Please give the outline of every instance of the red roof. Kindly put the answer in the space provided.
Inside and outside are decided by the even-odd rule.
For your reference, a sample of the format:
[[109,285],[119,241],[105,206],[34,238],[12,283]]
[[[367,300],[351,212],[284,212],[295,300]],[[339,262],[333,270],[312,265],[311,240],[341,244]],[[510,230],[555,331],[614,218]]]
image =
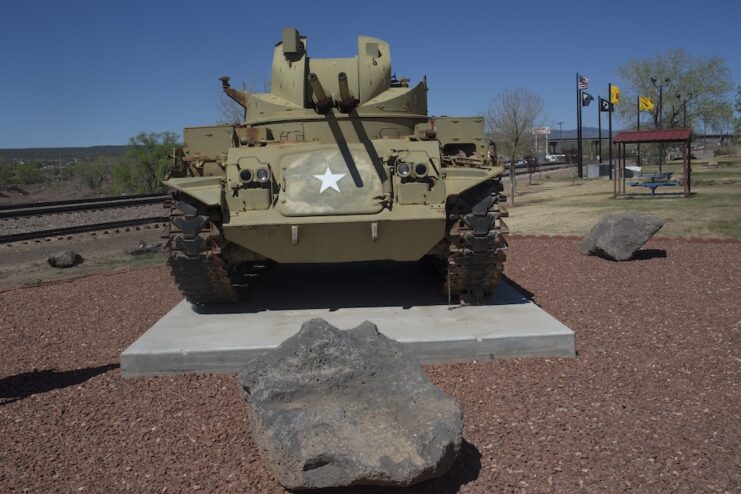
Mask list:
[[656,142],[671,142],[686,141],[691,138],[692,130],[689,128],[676,128],[674,129],[661,129],[641,131],[627,131],[618,133],[614,138],[612,142],[619,143],[633,143]]

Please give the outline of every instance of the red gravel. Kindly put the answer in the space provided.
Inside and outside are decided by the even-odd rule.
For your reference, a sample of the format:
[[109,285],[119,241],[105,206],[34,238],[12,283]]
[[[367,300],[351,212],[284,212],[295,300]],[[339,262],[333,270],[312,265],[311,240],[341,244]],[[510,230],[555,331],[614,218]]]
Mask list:
[[[451,474],[414,488],[414,492],[580,491],[589,492],[739,492],[741,488],[740,424],[741,332],[741,243],[705,243],[655,239],[643,260],[621,264],[580,256],[576,239],[513,238],[506,270],[509,278],[536,295],[534,300],[577,332],[577,359],[529,359],[425,367],[434,382],[459,401],[465,412],[465,438],[470,442]],[[282,492],[255,452],[246,426],[246,411],[233,376],[194,376],[124,380],[116,367],[119,353],[180,299],[164,269],[156,268],[0,293],[0,491],[29,492],[180,492],[194,490],[221,492]]]

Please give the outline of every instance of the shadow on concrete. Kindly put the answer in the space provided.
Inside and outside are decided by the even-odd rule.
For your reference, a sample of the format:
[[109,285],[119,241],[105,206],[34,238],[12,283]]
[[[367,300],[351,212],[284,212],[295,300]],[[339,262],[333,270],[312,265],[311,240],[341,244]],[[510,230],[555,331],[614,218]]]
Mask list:
[[0,406],[14,402],[35,394],[44,393],[55,389],[59,389],[80,384],[96,376],[117,368],[120,364],[107,364],[102,366],[62,371],[51,369],[27,372],[22,373],[0,379],[0,399],[5,400],[0,402]]
[[432,479],[410,487],[402,488],[375,486],[363,486],[295,491],[290,492],[320,494],[406,494],[429,493],[450,494],[457,493],[463,485],[475,481],[478,477],[481,467],[481,454],[475,446],[464,439],[461,446],[461,451],[448,472],[444,475],[436,479]]
[[[236,304],[196,307],[195,311],[201,314],[250,313],[272,310],[328,309],[332,311],[346,308],[401,307],[408,309],[412,307],[448,305],[447,294],[443,292],[441,280],[433,271],[420,263],[406,262],[379,261],[373,262],[330,264],[278,264],[252,287],[240,294],[243,301]],[[527,303],[533,295],[521,289],[519,293],[506,279],[484,305],[506,305]]]
[[524,303],[533,299],[535,295],[515,281],[510,278],[505,274],[502,274],[502,281],[508,284],[522,296],[522,302],[519,303]]
[[663,249],[643,249],[634,253],[632,260],[647,260],[657,258],[666,258],[668,253]]

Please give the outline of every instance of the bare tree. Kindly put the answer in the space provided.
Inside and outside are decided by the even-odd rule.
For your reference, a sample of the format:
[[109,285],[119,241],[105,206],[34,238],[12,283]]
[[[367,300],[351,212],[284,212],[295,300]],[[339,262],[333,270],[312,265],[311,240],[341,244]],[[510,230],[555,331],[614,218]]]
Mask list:
[[[222,117],[218,124],[233,125],[241,125],[246,119],[246,110],[239,104],[222,91],[220,91],[217,107]],[[242,83],[242,87],[241,91],[246,94],[247,101],[251,94],[258,92],[255,83]],[[267,93],[270,92],[270,81],[263,81],[263,92]]]
[[245,119],[245,109],[240,105],[224,93],[220,92],[218,104],[218,109],[221,115],[220,124],[231,125],[240,125]]
[[526,88],[506,90],[498,94],[491,102],[485,116],[488,131],[492,134],[494,140],[505,153],[510,156],[510,176],[511,186],[510,205],[515,205],[516,182],[515,173],[516,159],[525,149],[529,149],[532,136],[531,132],[538,118],[542,114],[544,105],[542,97]]

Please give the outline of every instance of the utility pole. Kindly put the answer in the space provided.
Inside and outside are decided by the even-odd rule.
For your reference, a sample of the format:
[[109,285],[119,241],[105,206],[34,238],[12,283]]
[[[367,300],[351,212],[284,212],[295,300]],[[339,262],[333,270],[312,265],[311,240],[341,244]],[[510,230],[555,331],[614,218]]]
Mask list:
[[[651,81],[654,86],[659,89],[658,127],[663,129],[663,88],[668,86],[670,82],[670,77],[665,77],[662,83],[658,83],[658,79],[655,77],[651,77]],[[664,159],[664,146],[662,142],[659,146],[660,147],[659,166],[659,172],[662,172],[662,168]]]
[[676,94],[676,98],[681,101],[681,102],[683,106],[683,127],[687,129],[687,102],[691,99],[693,98],[694,94],[690,91],[685,98],[682,98],[682,94],[680,93]]

